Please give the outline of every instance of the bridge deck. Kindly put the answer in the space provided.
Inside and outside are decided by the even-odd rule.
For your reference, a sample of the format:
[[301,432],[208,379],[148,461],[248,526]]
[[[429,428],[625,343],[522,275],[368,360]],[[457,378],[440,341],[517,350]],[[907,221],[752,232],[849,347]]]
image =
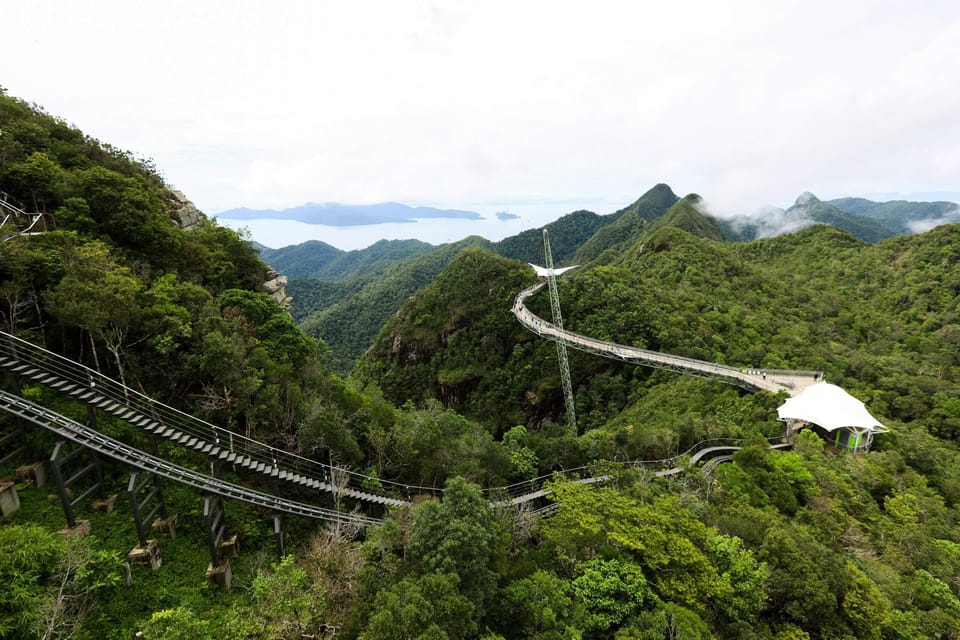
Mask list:
[[822,373],[814,371],[788,370],[772,370],[730,366],[599,340],[562,329],[532,313],[525,305],[526,299],[537,293],[545,286],[545,282],[539,282],[517,294],[511,311],[522,325],[537,335],[561,342],[573,348],[598,355],[627,362],[717,378],[749,389],[770,391],[775,393],[785,389],[793,397],[805,388],[820,381]]

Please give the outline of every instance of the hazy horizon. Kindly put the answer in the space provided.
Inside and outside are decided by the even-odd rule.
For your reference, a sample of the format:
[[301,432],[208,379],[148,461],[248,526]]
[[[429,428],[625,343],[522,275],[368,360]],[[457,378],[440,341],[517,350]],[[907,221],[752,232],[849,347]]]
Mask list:
[[[229,219],[213,214],[219,223],[232,229],[249,231],[250,239],[272,249],[295,245],[311,240],[319,240],[344,251],[363,249],[381,240],[417,239],[435,245],[458,241],[473,235],[480,236],[494,242],[532,228],[538,228],[574,211],[585,210],[602,215],[613,213],[631,204],[633,200],[619,203],[595,202],[545,203],[541,204],[497,202],[493,205],[480,203],[441,207],[434,204],[416,206],[432,206],[478,212],[483,218],[478,220],[446,218],[421,219],[413,222],[344,226],[312,224],[290,219]],[[906,194],[886,193],[861,195],[857,194],[832,194],[827,198],[814,193],[817,198],[825,201],[845,197],[858,197],[879,202],[902,200],[918,202],[944,201],[960,203],[960,192],[935,192]],[[771,207],[785,209],[793,205],[801,191],[791,201],[772,204],[756,211],[716,213],[710,209],[709,198],[704,198],[710,214],[721,219],[735,215],[755,218]],[[507,211],[519,216],[515,219],[501,220],[496,218],[496,211]]]

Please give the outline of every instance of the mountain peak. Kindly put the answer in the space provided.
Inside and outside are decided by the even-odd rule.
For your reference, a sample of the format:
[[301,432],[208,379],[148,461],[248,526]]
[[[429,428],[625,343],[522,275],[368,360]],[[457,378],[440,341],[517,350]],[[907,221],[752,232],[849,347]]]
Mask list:
[[793,206],[796,207],[800,207],[809,206],[821,202],[815,195],[807,191],[803,191],[797,198]]

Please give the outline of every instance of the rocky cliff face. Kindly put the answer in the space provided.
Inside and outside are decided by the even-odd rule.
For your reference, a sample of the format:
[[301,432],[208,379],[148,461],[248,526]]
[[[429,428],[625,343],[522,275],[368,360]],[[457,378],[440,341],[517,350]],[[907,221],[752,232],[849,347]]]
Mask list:
[[175,190],[170,190],[170,196],[167,201],[169,215],[175,224],[182,230],[187,230],[192,228],[199,224],[201,220],[205,218],[204,214],[182,193]]
[[267,274],[268,280],[264,284],[267,293],[281,305],[288,312],[292,303],[292,298],[287,294],[285,290],[288,280],[287,276],[281,275],[275,270],[271,268]]
[[[171,190],[167,200],[168,212],[172,221],[182,230],[189,230],[197,226],[206,217],[181,191]],[[293,299],[287,294],[285,288],[288,281],[287,277],[281,275],[275,270],[271,268],[267,273],[267,280],[263,285],[270,296],[283,306],[285,310],[289,311]]]

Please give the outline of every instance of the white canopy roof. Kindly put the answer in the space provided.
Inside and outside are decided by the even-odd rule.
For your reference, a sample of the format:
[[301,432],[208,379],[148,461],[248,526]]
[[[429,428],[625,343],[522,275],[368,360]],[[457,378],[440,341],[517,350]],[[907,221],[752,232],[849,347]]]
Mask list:
[[[538,277],[547,277],[551,274],[551,270],[547,268],[538,266],[531,263],[527,263],[533,267]],[[555,268],[552,270],[552,275],[558,276],[579,266],[578,264],[573,266],[559,268]]]
[[780,420],[796,419],[813,423],[828,431],[832,431],[846,427],[861,428],[876,432],[888,431],[866,409],[863,403],[852,396],[839,387],[825,382],[820,382],[806,388],[796,396],[789,399],[777,409]]

